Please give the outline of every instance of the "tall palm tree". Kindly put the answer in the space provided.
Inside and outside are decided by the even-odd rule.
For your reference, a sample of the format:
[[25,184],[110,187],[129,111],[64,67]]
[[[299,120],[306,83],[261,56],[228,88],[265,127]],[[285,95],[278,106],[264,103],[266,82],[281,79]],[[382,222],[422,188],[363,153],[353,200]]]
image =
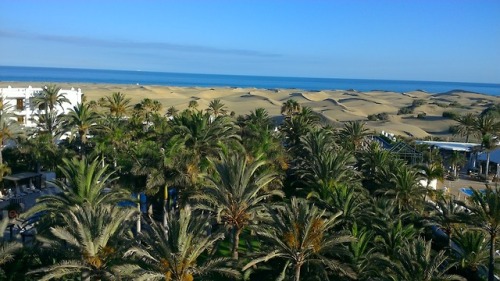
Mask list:
[[225,115],[227,112],[226,106],[222,103],[220,99],[215,99],[210,102],[208,107],[207,110],[208,113],[215,116],[216,117],[221,115]]
[[99,116],[96,112],[91,109],[87,103],[78,103],[69,111],[65,118],[65,126],[68,131],[73,132],[78,136],[79,142],[82,147],[80,151],[82,154],[85,150],[85,146],[87,142],[87,138],[91,130],[96,127],[98,122]]
[[486,159],[485,176],[485,180],[488,180],[489,170],[490,159],[491,151],[493,151],[497,146],[497,142],[498,142],[497,138],[490,134],[487,134],[482,136],[481,142],[481,146],[482,150],[486,152]]
[[440,251],[434,254],[432,251],[431,241],[427,242],[423,238],[414,239],[407,247],[405,247],[398,253],[397,258],[399,262],[398,266],[391,267],[396,276],[396,280],[414,280],[425,281],[466,280],[462,276],[447,274],[447,271],[452,268],[455,264],[448,259],[444,251]]
[[62,127],[64,119],[64,114],[58,114],[57,111],[44,111],[36,114],[37,118],[35,121],[39,130],[43,133],[46,133],[53,137],[58,137],[64,132]]
[[298,148],[300,144],[300,138],[305,135],[319,125],[320,120],[318,115],[312,111],[312,109],[308,107],[304,107],[302,110],[295,114],[293,118],[286,118],[280,129],[284,138],[284,142],[286,147],[292,152]]
[[339,136],[341,140],[346,146],[346,147],[350,148],[354,151],[358,151],[363,143],[365,139],[371,132],[365,127],[365,123],[360,121],[350,121],[345,123],[343,128],[339,131]]
[[489,236],[489,250],[490,250],[488,266],[488,280],[493,281],[495,278],[495,253],[496,239],[500,229],[500,190],[499,186],[494,189],[488,186],[483,193],[475,189],[471,188],[472,194],[469,203],[459,203],[470,210],[470,217],[466,220],[469,222],[476,225],[485,231]]
[[456,126],[457,130],[457,134],[466,138],[465,140],[467,144],[469,142],[469,138],[470,136],[474,136],[477,132],[476,127],[476,116],[472,113],[468,113],[463,115],[459,116],[454,120],[460,123]]
[[420,177],[417,171],[407,166],[401,166],[393,173],[391,175],[390,181],[393,185],[386,187],[384,194],[393,199],[396,203],[400,212],[405,211],[415,211],[424,201],[424,197],[427,192],[425,188],[419,183]]
[[67,258],[51,266],[34,270],[28,273],[34,275],[40,280],[49,280],[77,274],[81,274],[81,280],[107,280],[112,279],[114,274],[111,270],[111,266],[120,259],[120,252],[126,249],[121,249],[126,244],[128,227],[136,213],[133,209],[104,204],[97,205],[92,207],[85,203],[68,210],[62,217],[64,222],[63,226],[54,226],[49,229],[54,238],[48,239],[37,237],[48,250],[55,249],[62,249]]
[[265,207],[264,202],[275,196],[282,197],[284,193],[280,190],[267,188],[270,183],[277,179],[276,173],[270,171],[266,166],[267,162],[256,159],[252,162],[248,162],[244,154],[238,154],[228,155],[220,154],[221,161],[213,161],[214,174],[206,176],[208,186],[192,198],[199,202],[196,208],[213,212],[217,217],[218,221],[225,224],[231,228],[232,238],[232,256],[236,261],[238,257],[239,241],[241,232],[248,226],[252,226],[254,222],[259,220]]
[[261,227],[258,233],[262,238],[265,243],[269,244],[270,248],[270,252],[263,256],[253,260],[243,267],[243,271],[259,263],[275,258],[280,258],[286,261],[285,266],[291,265],[293,268],[293,280],[298,281],[301,279],[301,270],[304,265],[317,266],[317,271],[323,276],[327,276],[326,271],[330,270],[354,277],[354,272],[340,261],[325,255],[343,253],[345,249],[342,245],[354,241],[353,237],[332,232],[339,223],[338,218],[341,212],[330,215],[304,200],[293,197],[290,203],[282,207],[270,210],[272,220],[267,227]]
[[132,280],[166,280],[179,281],[194,280],[194,277],[200,277],[215,273],[236,277],[240,275],[238,271],[224,266],[228,260],[224,258],[208,259],[199,258],[225,236],[219,231],[207,236],[207,226],[210,222],[207,215],[195,215],[187,208],[182,208],[178,214],[170,214],[165,228],[154,223],[141,237],[141,244],[132,248],[125,253],[125,257],[143,262],[117,266],[114,271],[121,276],[134,278]]
[[290,117],[300,112],[301,108],[301,106],[297,101],[293,99],[290,99],[283,103],[283,104],[281,108],[281,114],[285,115],[286,117]]
[[458,176],[458,171],[465,163],[466,165],[467,160],[464,154],[460,153],[456,151],[453,151],[451,155],[448,159],[448,161],[453,170],[453,174],[454,178],[457,178]]
[[113,92],[111,96],[106,96],[102,105],[104,107],[109,109],[109,113],[113,116],[117,118],[119,118],[125,116],[128,112],[131,107],[130,103],[131,99],[130,98],[126,98],[126,96],[120,92]]
[[33,101],[36,106],[45,110],[54,111],[56,106],[62,106],[63,103],[69,103],[69,101],[63,93],[60,93],[61,88],[56,86],[55,84],[49,84],[44,87],[41,93],[37,96],[33,98]]
[[24,134],[24,131],[14,118],[14,116],[11,111],[12,107],[8,104],[4,104],[3,98],[0,98],[0,164],[3,164],[3,152],[2,154],[4,148],[5,142],[9,140],[13,140],[18,137]]

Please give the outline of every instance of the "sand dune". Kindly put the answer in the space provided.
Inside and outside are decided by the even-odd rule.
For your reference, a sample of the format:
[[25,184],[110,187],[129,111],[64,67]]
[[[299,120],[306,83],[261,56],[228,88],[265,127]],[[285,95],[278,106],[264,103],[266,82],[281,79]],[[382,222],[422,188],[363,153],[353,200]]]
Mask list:
[[[366,121],[367,126],[373,130],[390,132],[399,135],[423,138],[430,135],[445,138],[451,138],[448,128],[456,122],[442,117],[443,112],[450,111],[461,113],[469,112],[478,113],[482,111],[490,105],[500,103],[500,98],[498,97],[460,91],[453,91],[437,94],[420,91],[401,93],[386,91],[377,91],[363,92],[340,90],[309,91],[294,89],[268,89],[225,87],[210,88],[144,85],[126,85],[85,83],[57,83],[60,88],[81,88],[87,100],[96,100],[104,96],[110,95],[114,92],[121,92],[131,99],[133,104],[140,102],[144,98],[156,99],[162,103],[164,112],[169,106],[174,106],[181,110],[187,108],[190,100],[196,100],[199,104],[198,109],[206,109],[212,99],[220,99],[227,107],[229,111],[233,111],[237,114],[247,114],[259,107],[266,109],[274,119],[281,119],[280,111],[281,105],[289,99],[294,99],[302,105],[310,107],[336,126],[341,126],[343,121],[360,120]],[[399,108],[410,106],[416,100],[423,100],[423,104],[415,108],[413,114],[397,115]],[[41,87],[48,83],[12,83],[0,82],[0,87],[26,87],[30,85],[34,87]],[[383,121],[367,121],[368,115],[384,113],[389,113],[389,120]],[[417,118],[418,114],[425,115],[424,118]]]

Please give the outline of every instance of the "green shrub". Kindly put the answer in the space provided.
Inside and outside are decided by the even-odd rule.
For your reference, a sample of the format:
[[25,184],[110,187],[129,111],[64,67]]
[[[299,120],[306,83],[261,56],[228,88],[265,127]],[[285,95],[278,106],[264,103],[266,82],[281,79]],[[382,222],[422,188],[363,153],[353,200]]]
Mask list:
[[412,103],[412,107],[415,108],[419,106],[424,105],[426,103],[425,100],[421,99],[416,99],[418,100],[414,100]]
[[367,117],[369,121],[379,121],[377,120],[385,121],[389,119],[389,114],[385,112],[381,113],[368,115],[368,117]]
[[397,114],[399,115],[408,114],[413,114],[414,110],[414,107],[410,106],[408,106],[406,107],[400,108]]
[[447,108],[449,105],[445,103],[441,102],[435,102],[434,104],[438,106],[438,107]]
[[459,113],[452,111],[445,111],[442,113],[442,117],[451,119],[455,119],[459,117],[460,115]]
[[426,113],[424,112],[420,113],[417,115],[418,120],[419,119],[425,119],[426,115]]

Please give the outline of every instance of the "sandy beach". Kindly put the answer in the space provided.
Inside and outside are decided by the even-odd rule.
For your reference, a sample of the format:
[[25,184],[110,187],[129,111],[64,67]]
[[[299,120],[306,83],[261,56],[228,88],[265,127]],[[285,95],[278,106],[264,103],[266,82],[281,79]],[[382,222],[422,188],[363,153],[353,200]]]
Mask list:
[[[214,88],[137,85],[68,83],[56,83],[62,89],[81,88],[87,101],[96,100],[104,96],[110,95],[114,92],[121,92],[131,99],[133,104],[140,102],[144,97],[160,101],[163,106],[162,111],[165,112],[168,107],[173,106],[181,110],[187,107],[190,100],[197,100],[200,109],[205,109],[211,100],[220,99],[227,107],[229,111],[233,111],[238,115],[244,115],[257,108],[265,108],[271,116],[280,116],[280,107],[287,99],[293,99],[297,101],[303,106],[308,106],[334,124],[339,125],[343,122],[351,120],[364,120],[369,128],[379,132],[383,131],[407,137],[423,138],[431,136],[447,140],[453,138],[449,131],[449,126],[457,123],[452,120],[441,116],[446,111],[462,114],[466,112],[478,113],[493,104],[500,103],[499,97],[467,92],[451,92],[443,94],[436,94],[417,91],[402,93],[383,91],[362,92],[346,90],[311,91],[295,89],[267,89],[220,87]],[[16,87],[41,87],[49,83],[5,82],[0,82],[0,88],[9,86]],[[411,106],[415,100],[421,100],[422,105],[415,107],[412,114],[397,114],[401,108]],[[368,115],[387,113],[387,120],[368,121]],[[419,114],[426,115],[422,118],[418,118]]]

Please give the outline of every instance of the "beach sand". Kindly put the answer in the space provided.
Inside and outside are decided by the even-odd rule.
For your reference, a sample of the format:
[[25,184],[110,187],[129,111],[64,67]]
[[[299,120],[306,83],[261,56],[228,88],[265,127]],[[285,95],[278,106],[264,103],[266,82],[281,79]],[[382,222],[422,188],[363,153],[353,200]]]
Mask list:
[[[362,92],[343,90],[310,91],[295,89],[270,89],[219,87],[214,88],[138,85],[105,84],[85,83],[56,83],[62,89],[81,88],[87,101],[96,100],[104,96],[110,95],[114,92],[121,92],[131,99],[133,104],[140,102],[144,98],[156,99],[163,104],[162,112],[166,111],[168,107],[173,106],[181,110],[187,108],[189,101],[196,100],[199,105],[198,109],[205,109],[211,100],[220,99],[227,107],[229,111],[233,111],[238,115],[244,115],[260,107],[266,109],[271,116],[280,116],[280,106],[289,99],[294,99],[304,106],[308,106],[334,124],[339,125],[343,122],[353,120],[361,120],[366,121],[367,127],[379,132],[383,131],[407,137],[425,138],[430,136],[448,140],[454,137],[448,132],[450,125],[456,125],[455,121],[442,117],[443,111],[452,111],[462,114],[466,112],[478,113],[493,104],[500,103],[500,97],[456,91],[443,94],[435,94],[418,91],[403,93],[380,91]],[[0,88],[9,86],[16,87],[41,87],[49,83],[7,82],[0,82]],[[397,115],[398,110],[403,107],[410,106],[414,101],[422,99],[424,104],[416,108],[413,114]],[[387,121],[367,121],[368,115],[386,112],[389,116]],[[421,119],[416,117],[420,113],[425,113],[425,118]]]

